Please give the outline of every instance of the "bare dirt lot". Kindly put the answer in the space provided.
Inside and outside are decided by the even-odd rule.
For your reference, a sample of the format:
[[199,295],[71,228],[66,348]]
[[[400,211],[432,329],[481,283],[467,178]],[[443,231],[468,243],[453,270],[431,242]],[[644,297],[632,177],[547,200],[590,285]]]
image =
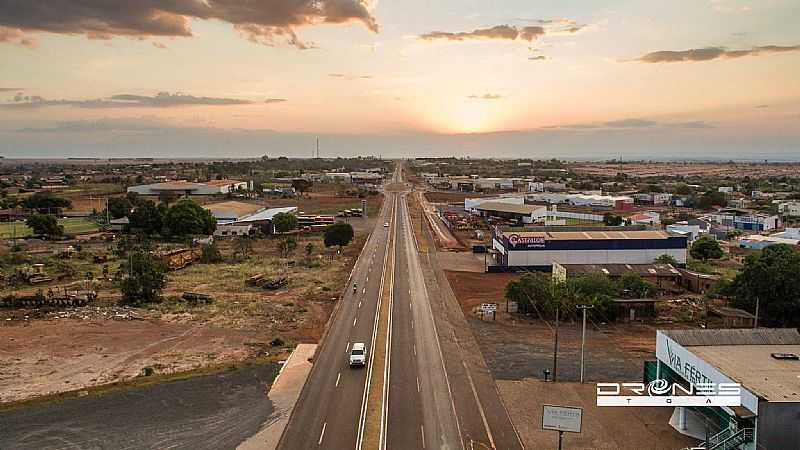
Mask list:
[[651,449],[674,450],[696,445],[697,441],[677,433],[668,423],[673,408],[596,407],[596,387],[592,384],[566,383],[547,383],[536,380],[527,379],[518,381],[498,381],[497,386],[516,428],[527,449],[557,448],[558,432],[541,430],[543,404],[583,407],[581,433],[564,433],[563,447],[570,449],[624,449],[628,450]]
[[[520,275],[514,274],[492,274],[468,272],[446,271],[448,279],[474,332],[489,367],[496,379],[516,380],[526,378],[542,378],[544,369],[553,369],[554,323],[515,314],[506,313],[504,293],[506,284]],[[628,324],[622,323],[606,324],[590,319],[587,325],[586,368],[586,379],[590,381],[639,381],[642,377],[643,359],[655,359],[655,327],[648,324]],[[579,321],[561,322],[559,329],[559,347],[558,376],[560,380],[578,380],[581,330]],[[477,310],[480,303],[498,303],[497,320],[482,320]]]
[[494,194],[487,194],[475,192],[457,192],[435,191],[429,191],[424,194],[427,200],[432,203],[440,203],[455,204],[455,203],[463,205],[466,198],[477,198],[494,196]]
[[723,163],[679,162],[657,162],[616,164],[604,163],[591,163],[587,162],[571,165],[571,169],[578,173],[586,173],[611,176],[621,173],[637,177],[674,176],[696,176],[707,177],[712,176],[742,178],[746,176],[753,178],[758,178],[776,176],[795,176],[800,169],[800,164],[749,164],[739,163],[735,164]]
[[[318,342],[351,268],[366,239],[366,233],[356,231],[356,240],[337,256],[335,249],[325,249],[320,235],[297,235],[297,250],[288,258],[279,258],[276,238],[256,240],[250,257],[244,261],[232,259],[232,241],[219,241],[218,245],[226,261],[216,264],[195,264],[169,274],[162,302],[135,308],[122,308],[116,305],[120,290],[112,280],[96,282],[98,300],[84,308],[0,308],[0,403],[19,401],[42,395],[75,390],[126,380],[142,375],[145,370],[157,375],[166,375],[265,357],[279,358],[296,343]],[[245,285],[245,279],[257,273],[290,279],[287,287],[272,291]],[[213,302],[193,304],[180,299],[184,291],[207,294],[213,298]],[[91,258],[74,258],[66,261],[80,267],[79,274],[90,270],[99,273],[99,267],[91,268]],[[60,281],[53,281],[42,288],[59,286]],[[311,256],[306,255],[306,244],[312,244]],[[115,268],[119,261],[112,260],[108,263]],[[36,291],[39,287],[28,286],[27,291]]]

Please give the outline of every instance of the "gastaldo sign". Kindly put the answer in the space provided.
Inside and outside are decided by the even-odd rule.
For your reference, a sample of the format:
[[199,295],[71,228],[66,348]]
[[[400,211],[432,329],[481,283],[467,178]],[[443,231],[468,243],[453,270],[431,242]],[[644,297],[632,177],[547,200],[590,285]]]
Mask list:
[[509,234],[508,239],[509,245],[513,247],[522,246],[529,248],[541,247],[542,248],[546,246],[546,238],[543,236],[521,236],[518,234]]

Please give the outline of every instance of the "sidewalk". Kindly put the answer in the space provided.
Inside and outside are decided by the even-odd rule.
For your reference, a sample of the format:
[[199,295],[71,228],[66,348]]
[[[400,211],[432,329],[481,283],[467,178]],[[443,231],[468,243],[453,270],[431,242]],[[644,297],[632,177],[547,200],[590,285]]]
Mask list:
[[314,356],[318,344],[299,344],[286,361],[268,394],[269,400],[273,403],[274,411],[258,433],[237,446],[237,450],[271,450],[276,449],[282,434],[287,424],[294,406],[300,394],[312,367],[312,363],[307,360]]

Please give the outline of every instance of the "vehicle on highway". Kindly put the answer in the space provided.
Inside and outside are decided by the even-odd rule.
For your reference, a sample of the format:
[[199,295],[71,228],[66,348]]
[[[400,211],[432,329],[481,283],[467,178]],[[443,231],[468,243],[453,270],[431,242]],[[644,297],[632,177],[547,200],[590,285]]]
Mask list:
[[354,343],[352,346],[349,357],[349,363],[350,367],[365,366],[367,357],[365,345],[364,343]]
[[383,226],[385,227],[389,227],[389,222],[385,222]]

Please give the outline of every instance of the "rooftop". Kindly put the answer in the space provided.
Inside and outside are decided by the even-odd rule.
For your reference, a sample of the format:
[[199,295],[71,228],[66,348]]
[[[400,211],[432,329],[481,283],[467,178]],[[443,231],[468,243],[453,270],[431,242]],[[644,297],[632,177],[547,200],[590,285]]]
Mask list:
[[237,180],[227,179],[223,179],[221,180],[211,180],[207,182],[201,184],[205,184],[215,186],[223,186],[243,183],[243,181]]
[[620,276],[629,272],[637,273],[643,276],[680,276],[680,272],[669,264],[562,264],[569,274],[603,273],[612,276]]
[[778,329],[758,328],[754,329],[687,330],[661,330],[661,332],[685,347],[689,347],[691,352],[711,365],[758,396],[772,402],[800,402],[800,360],[780,359],[771,356],[777,353],[791,353],[800,356],[800,336],[796,329]]
[[280,213],[294,213],[298,211],[298,207],[283,207],[279,208],[272,208],[266,209],[240,219],[236,221],[239,223],[254,222],[259,221],[272,220],[274,216]]
[[485,211],[494,211],[529,215],[536,211],[544,208],[543,206],[533,205],[515,204],[499,201],[485,201],[476,206],[475,209]]
[[510,234],[516,234],[521,237],[543,237],[549,240],[600,240],[623,239],[665,239],[676,236],[678,236],[664,231],[654,230],[647,230],[643,231],[565,231],[561,232],[555,231],[542,231],[526,232],[522,231],[518,232],[514,231],[503,232]]
[[224,202],[215,203],[204,205],[204,208],[208,210],[217,218],[231,218],[235,219],[252,214],[265,208],[263,206],[250,203],[235,201],[226,201]]

